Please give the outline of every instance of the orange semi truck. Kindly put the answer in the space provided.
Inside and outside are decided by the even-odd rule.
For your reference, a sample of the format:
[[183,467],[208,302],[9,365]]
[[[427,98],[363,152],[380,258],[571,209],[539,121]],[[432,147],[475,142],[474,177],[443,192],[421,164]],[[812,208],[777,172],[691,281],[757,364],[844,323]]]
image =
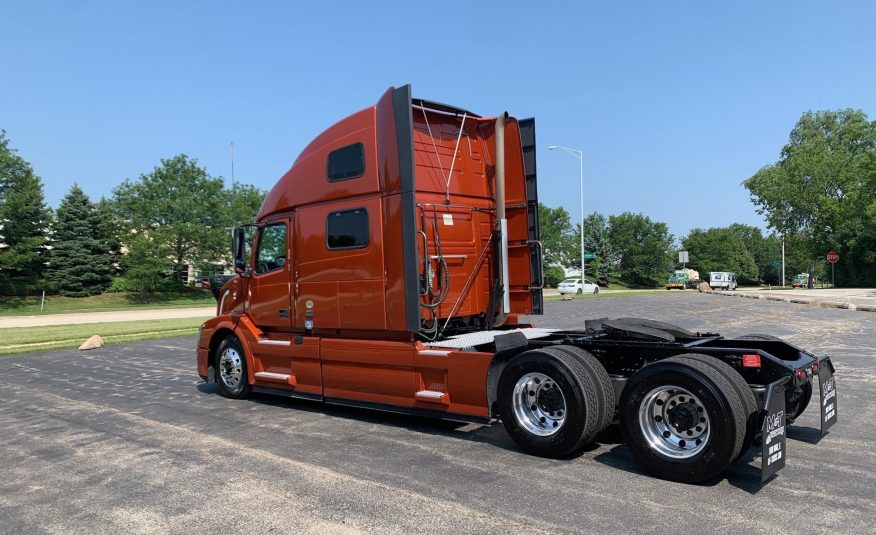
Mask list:
[[217,294],[217,315],[201,327],[198,346],[198,374],[228,398],[239,399],[257,392],[486,424],[500,420],[520,448],[534,455],[563,458],[580,450],[615,421],[635,458],[658,477],[687,482],[703,481],[719,474],[751,447],[761,446],[764,481],[785,464],[785,429],[809,404],[814,376],[819,376],[823,434],[837,420],[832,362],[763,334],[729,340],[715,333],[694,333],[667,323],[633,318],[587,320],[577,329],[539,328],[521,321],[521,316],[542,314],[542,267],[538,220],[535,121],[502,114],[489,118],[456,107],[411,97],[410,86],[388,89],[375,105],[345,118],[313,139],[267,196],[254,224],[233,229],[232,250],[237,274]]

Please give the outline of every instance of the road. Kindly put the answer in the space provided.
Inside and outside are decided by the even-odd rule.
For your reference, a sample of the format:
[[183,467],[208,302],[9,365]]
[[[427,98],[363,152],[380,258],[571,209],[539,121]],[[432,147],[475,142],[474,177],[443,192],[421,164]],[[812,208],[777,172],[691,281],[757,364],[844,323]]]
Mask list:
[[603,434],[593,448],[572,459],[548,460],[523,455],[500,427],[453,424],[263,396],[244,401],[226,400],[194,374],[194,337],[124,344],[86,353],[62,350],[0,358],[0,430],[4,477],[0,479],[0,533],[412,533],[551,533],[872,533],[876,520],[876,447],[876,372],[876,314],[685,292],[657,296],[548,302],[541,325],[577,326],[583,317],[640,316],[671,320],[687,328],[719,330],[728,334],[771,332],[836,359],[840,420],[827,437],[819,441],[818,414],[811,408],[789,432],[787,467],[772,481],[761,487],[755,461],[735,463],[725,476],[703,485],[684,485],[657,480],[638,469],[614,427]]
[[80,324],[103,323],[127,321],[140,321],[166,319],[188,318],[212,316],[216,315],[216,306],[187,308],[176,308],[98,312],[56,314],[36,316],[18,316],[0,317],[0,329],[6,328]]
[[852,288],[816,289],[796,289],[778,290],[756,289],[739,289],[730,293],[748,296],[757,296],[761,298],[770,298],[795,300],[804,304],[811,303],[817,305],[828,304],[848,306],[853,305],[861,310],[876,311],[876,289],[870,288]]

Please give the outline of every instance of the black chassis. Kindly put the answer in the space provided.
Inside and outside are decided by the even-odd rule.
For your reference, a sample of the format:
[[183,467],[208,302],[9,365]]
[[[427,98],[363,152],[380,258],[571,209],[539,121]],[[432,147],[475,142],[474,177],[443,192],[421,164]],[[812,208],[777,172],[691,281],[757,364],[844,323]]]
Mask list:
[[[756,398],[759,408],[756,422],[752,422],[755,431],[753,443],[762,447],[761,478],[765,482],[784,466],[786,454],[786,427],[805,409],[811,395],[813,377],[819,375],[819,402],[821,413],[821,433],[823,437],[836,421],[836,396],[833,364],[829,356],[816,356],[785,341],[724,338],[717,334],[707,333],[672,342],[620,338],[606,332],[589,330],[586,334],[579,331],[555,332],[550,337],[528,340],[526,345],[530,350],[555,345],[571,345],[579,347],[593,354],[607,370],[613,383],[617,403],[629,377],[638,370],[651,363],[674,356],[689,353],[696,353],[720,359],[736,370],[748,384]],[[743,367],[743,355],[760,355],[760,367]]]
[[[773,340],[729,339],[716,334],[698,334],[691,340],[671,342],[618,339],[607,333],[585,334],[571,331],[554,333],[552,337],[529,340],[528,347],[535,348],[556,345],[573,345],[589,351],[602,363],[615,383],[617,399],[628,377],[646,365],[663,359],[686,353],[697,353],[714,357],[723,361],[739,372],[751,388],[761,408],[763,408],[767,390],[770,384],[788,377],[788,381],[783,384],[786,395],[786,405],[791,406],[796,400],[795,391],[804,387],[817,372],[820,365],[827,364],[833,370],[829,357],[818,357],[785,341]],[[743,355],[760,355],[761,366],[756,368],[742,366]]]

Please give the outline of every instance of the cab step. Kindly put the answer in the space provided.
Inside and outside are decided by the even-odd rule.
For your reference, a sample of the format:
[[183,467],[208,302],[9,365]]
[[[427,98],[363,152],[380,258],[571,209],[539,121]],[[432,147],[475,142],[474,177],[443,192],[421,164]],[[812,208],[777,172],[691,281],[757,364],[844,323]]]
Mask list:
[[415,393],[415,399],[418,401],[428,402],[432,403],[449,404],[449,395],[445,392],[430,390],[422,390]]
[[290,386],[297,386],[297,380],[295,375],[271,372],[257,372],[254,379],[262,381],[286,384]]

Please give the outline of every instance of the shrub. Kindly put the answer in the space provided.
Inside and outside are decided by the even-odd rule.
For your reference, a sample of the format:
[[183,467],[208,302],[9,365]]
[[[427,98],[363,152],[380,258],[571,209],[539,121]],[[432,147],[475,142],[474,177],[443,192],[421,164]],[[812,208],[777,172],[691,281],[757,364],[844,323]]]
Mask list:
[[563,268],[555,265],[551,265],[544,268],[544,277],[546,285],[552,287],[556,287],[561,281],[565,279],[565,272]]
[[114,277],[107,292],[114,293],[172,292],[179,290],[179,285],[160,274],[153,277],[136,278],[124,276]]

